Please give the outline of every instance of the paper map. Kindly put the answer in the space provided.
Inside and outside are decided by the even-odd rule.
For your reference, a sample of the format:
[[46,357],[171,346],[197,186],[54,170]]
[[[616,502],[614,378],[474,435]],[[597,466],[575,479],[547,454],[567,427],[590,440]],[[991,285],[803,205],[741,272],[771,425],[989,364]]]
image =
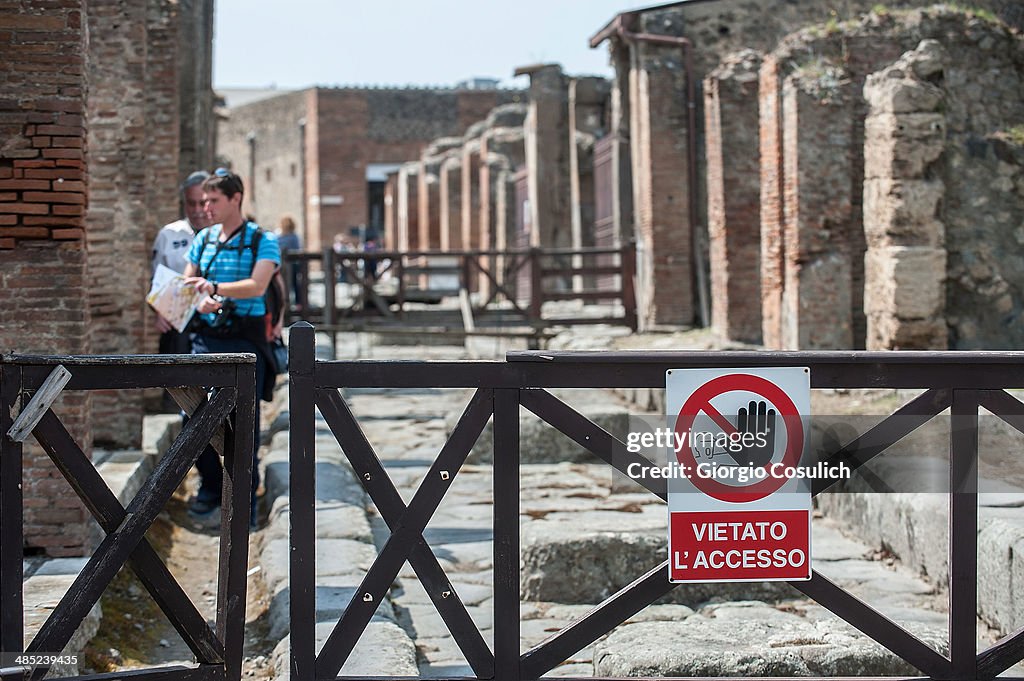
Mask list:
[[151,289],[146,298],[147,302],[168,321],[179,333],[183,332],[203,297],[190,285],[185,284],[184,277],[173,270],[161,264],[157,266],[152,282]]

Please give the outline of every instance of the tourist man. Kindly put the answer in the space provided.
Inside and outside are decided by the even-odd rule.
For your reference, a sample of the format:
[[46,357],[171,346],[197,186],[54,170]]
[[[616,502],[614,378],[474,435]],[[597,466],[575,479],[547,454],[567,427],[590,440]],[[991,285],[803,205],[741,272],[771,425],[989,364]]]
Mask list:
[[[185,270],[186,281],[206,296],[199,305],[192,335],[192,353],[197,354],[233,352],[255,353],[257,394],[267,401],[271,398],[275,374],[270,368],[271,358],[267,335],[266,308],[263,297],[269,283],[280,265],[280,253],[276,237],[243,216],[242,203],[244,190],[241,177],[221,167],[202,184],[204,203],[214,224],[197,234],[188,253],[188,264]],[[202,483],[188,510],[194,517],[205,518],[218,513],[221,502],[222,469],[218,456],[209,446],[196,461]],[[259,409],[256,408],[252,489],[253,511],[250,522],[255,525],[255,493],[258,486]]]

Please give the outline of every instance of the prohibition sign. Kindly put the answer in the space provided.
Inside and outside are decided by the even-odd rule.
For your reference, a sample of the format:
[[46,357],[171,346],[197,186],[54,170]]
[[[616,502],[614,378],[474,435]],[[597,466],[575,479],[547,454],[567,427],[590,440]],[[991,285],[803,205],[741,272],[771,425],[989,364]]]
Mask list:
[[[761,377],[747,374],[730,374],[712,379],[694,391],[682,406],[675,424],[675,432],[690,443],[689,434],[696,416],[703,411],[726,433],[731,436],[737,432],[735,427],[711,404],[711,400],[719,395],[740,390],[758,394],[775,406],[786,425],[787,446],[781,463],[785,466],[797,467],[802,457],[804,436],[801,416],[793,402],[785,392],[775,384]],[[721,501],[736,503],[748,503],[764,498],[781,488],[788,480],[783,476],[769,476],[745,486],[730,486],[709,478],[704,478],[695,475],[689,478],[692,484],[707,495]],[[684,446],[677,453],[677,461],[687,470],[695,471],[697,465],[691,446]],[[770,466],[770,462],[762,468]]]

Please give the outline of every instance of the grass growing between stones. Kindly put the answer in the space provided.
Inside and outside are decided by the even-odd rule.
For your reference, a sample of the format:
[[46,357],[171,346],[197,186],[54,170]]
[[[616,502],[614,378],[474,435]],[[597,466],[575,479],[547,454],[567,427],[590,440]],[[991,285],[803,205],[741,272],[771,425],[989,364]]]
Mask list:
[[[84,673],[102,673],[116,671],[121,668],[143,667],[149,664],[149,651],[159,645],[159,624],[165,617],[156,603],[131,569],[126,566],[119,571],[100,599],[102,618],[99,631],[84,650],[85,668]],[[145,536],[162,559],[166,561],[173,539],[174,527],[165,517],[158,517]]]

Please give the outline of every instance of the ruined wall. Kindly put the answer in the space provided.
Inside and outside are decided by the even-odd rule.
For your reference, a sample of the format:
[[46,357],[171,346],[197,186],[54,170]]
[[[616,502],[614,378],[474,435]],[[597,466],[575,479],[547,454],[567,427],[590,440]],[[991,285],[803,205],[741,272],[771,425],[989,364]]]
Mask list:
[[947,256],[946,316],[949,329],[949,347],[955,349],[1024,349],[1024,122],[1024,39],[984,17],[936,17],[936,32],[949,57],[944,63],[942,87],[945,93],[943,112],[946,124],[946,143],[940,168],[945,188],[938,217],[944,225]]
[[254,215],[260,224],[270,229],[276,228],[281,215],[288,214],[294,218],[304,247],[309,244],[307,227],[303,220],[303,179],[304,141],[302,122],[310,120],[307,91],[299,91],[279,95],[256,103],[231,109],[227,119],[220,122],[220,140],[219,155],[230,162],[233,170],[242,176],[246,189],[244,210]]
[[[821,33],[842,33],[844,24],[875,8],[887,12],[885,6],[872,0],[829,0],[822,2],[795,2],[791,0],[718,0],[714,2],[691,2],[667,8],[625,14],[628,30],[685,37],[691,42],[695,81],[697,85],[726,55],[746,47],[762,53],[773,49],[784,36],[808,24],[817,24]],[[653,48],[642,41],[620,40],[609,33],[613,61],[617,67],[613,100],[612,134],[634,147],[650,138],[650,133],[636,127],[648,110],[649,74],[645,73],[644,55],[661,50],[664,62],[682,70],[683,51],[681,47]],[[666,316],[666,306],[655,303],[658,287],[678,288],[681,279],[688,290],[678,293],[683,298],[700,298],[694,289],[699,271],[690,263],[677,258],[673,265],[657,265],[652,261],[655,248],[641,232],[638,246],[641,307],[646,323],[689,323],[694,317],[692,309]],[[697,241],[702,242],[701,255],[706,258],[704,239],[708,222],[705,193],[705,156],[700,146],[705,136],[702,94],[698,91],[697,104],[698,109],[696,141],[672,142],[663,153],[671,149],[682,156],[690,144],[698,145],[696,196],[685,198],[677,191],[676,200],[695,201],[698,209],[695,224],[680,223],[681,229],[694,231]],[[873,46],[853,43],[845,53],[850,71],[862,77],[884,63],[889,63],[910,46],[887,55],[874,54]],[[634,218],[653,220],[650,207],[637,203],[643,193],[652,194],[640,173],[658,173],[645,168],[646,154],[633,148]],[[1020,3],[1004,0],[982,0],[970,4],[988,10],[1019,26],[1024,16]],[[776,338],[782,334],[778,323],[780,297],[767,290],[765,304],[774,308],[765,310],[766,341],[777,347]],[[863,342],[866,324],[862,310],[854,313],[854,335]],[[899,0],[884,4],[890,7],[924,6],[930,2],[920,0]],[[630,190],[627,182],[618,182],[617,205],[623,205]],[[672,116],[685,114],[686,97],[678,96]],[[801,54],[806,58],[817,58],[820,53],[811,48]],[[619,237],[625,236],[626,220],[618,220]],[[854,64],[863,59],[874,66],[862,70]],[[769,233],[762,247],[770,250],[775,247]],[[770,202],[761,208],[770,215],[777,205]],[[791,71],[785,69],[778,81],[778,88]],[[861,282],[864,275],[856,270],[852,275]],[[770,285],[773,273],[762,272]],[[856,200],[853,211],[860,211],[860,199]],[[631,63],[628,78],[624,64]],[[771,111],[772,103],[761,101]]]
[[[791,208],[817,194],[825,217],[834,206],[850,204],[848,238],[826,243],[818,258],[834,257],[849,265],[851,274],[833,281],[849,287],[853,330],[851,345],[830,347],[865,347],[868,326],[863,301],[875,295],[872,288],[865,289],[864,194],[864,120],[868,113],[861,90],[868,75],[885,68],[924,39],[934,39],[950,53],[959,56],[944,69],[945,110],[948,138],[942,163],[929,173],[942,172],[947,192],[935,217],[945,223],[949,263],[946,311],[954,331],[949,347],[1005,347],[1017,322],[1012,293],[1018,263],[1005,262],[993,268],[991,263],[1013,252],[1014,243],[1005,236],[1020,215],[1017,194],[1005,190],[1014,186],[1015,164],[996,157],[996,148],[1012,160],[1012,131],[1020,118],[1021,85],[1019,40],[997,19],[944,6],[900,11],[879,8],[858,21],[810,27],[786,38],[765,61],[761,71],[762,188],[762,290],[765,343],[770,347],[806,347],[792,331],[799,326],[802,255],[786,253],[791,241],[785,227],[798,221]],[[847,92],[847,105],[820,123],[822,129],[846,126],[845,118],[852,115],[850,133],[835,132],[848,143],[849,180],[825,174],[811,173],[812,183],[795,175],[802,168],[797,153],[813,163],[814,155],[801,145],[786,146],[786,120],[794,116],[780,94],[791,76],[817,88],[833,85]],[[779,177],[783,186],[796,187],[797,199],[788,201],[777,190]],[[817,144],[838,154],[838,147],[825,139]],[[802,125],[791,129],[797,134],[810,135]],[[784,133],[773,137],[776,128]]]
[[[0,311],[0,350],[24,353],[87,353],[89,346],[84,208],[87,204],[86,133],[83,98],[87,88],[86,23],[84,2],[70,1],[44,11],[28,0],[8,3],[0,17],[0,97],[0,286],[6,295]],[[83,554],[89,538],[86,512],[39,447],[30,442],[25,447],[23,483],[26,545],[42,549],[52,556]],[[90,400],[80,393],[66,393],[55,410],[87,453],[92,448],[88,417]]]
[[[518,90],[472,91],[468,90],[317,88],[236,107],[218,129],[218,154],[228,160],[247,179],[250,173],[249,131],[256,131],[255,209],[260,219],[274,224],[281,213],[290,212],[301,221],[302,205],[306,202],[307,243],[312,248],[333,243],[334,235],[368,222],[367,164],[375,163],[399,163],[418,158],[430,141],[441,136],[461,136],[472,122],[483,118],[493,106],[519,98]],[[302,198],[301,169],[292,179],[290,166],[301,163],[298,120],[306,119],[306,201]],[[265,164],[260,158],[272,159]]]

